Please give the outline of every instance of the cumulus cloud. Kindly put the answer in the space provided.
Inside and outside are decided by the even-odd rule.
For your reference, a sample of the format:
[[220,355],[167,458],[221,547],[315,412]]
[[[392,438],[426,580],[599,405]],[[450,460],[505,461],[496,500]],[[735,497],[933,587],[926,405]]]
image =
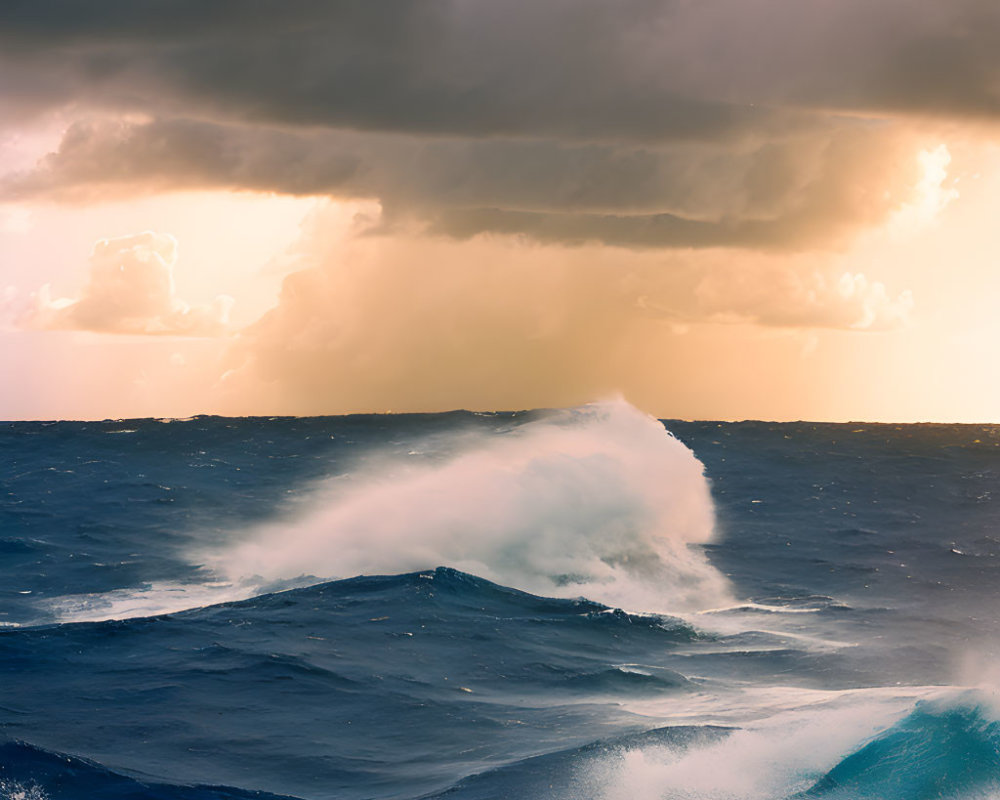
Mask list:
[[276,307],[240,333],[229,354],[225,407],[232,413],[250,413],[256,404],[290,414],[381,409],[424,411],[445,407],[506,408],[575,404],[602,393],[636,384],[659,369],[642,344],[653,334],[664,348],[661,357],[686,347],[678,328],[738,323],[799,329],[884,330],[904,323],[913,301],[907,292],[891,294],[882,284],[808,259],[790,261],[786,254],[734,259],[730,251],[694,252],[668,257],[654,251],[543,246],[509,239],[479,239],[463,243],[406,234],[339,239],[330,236],[321,210],[309,224],[305,242],[296,247],[298,268],[286,278]]
[[139,234],[98,241],[94,246],[90,260],[88,280],[79,298],[52,298],[49,286],[44,286],[35,299],[34,305],[20,320],[25,327],[44,329],[74,329],[105,333],[198,336],[216,336],[226,329],[232,299],[221,295],[208,306],[190,306],[175,295],[172,271],[177,259],[177,241],[171,236],[148,231]]
[[922,175],[911,198],[896,211],[890,219],[890,226],[895,233],[903,233],[918,230],[935,222],[939,214],[953,201],[959,197],[959,193],[952,183],[946,186],[947,168],[951,161],[951,155],[947,147],[942,144],[932,150],[924,150],[919,153],[918,159],[922,169]]
[[224,382],[229,410],[246,414],[256,405],[302,414],[385,409],[427,411],[446,407],[501,408],[578,404],[617,387],[628,355],[621,350],[635,316],[629,313],[628,276],[606,257],[561,260],[548,250],[505,242],[476,242],[457,245],[420,237],[362,237],[349,245],[320,248],[285,279],[277,306],[240,334],[230,353],[230,371]]
[[827,328],[866,330],[886,330],[904,325],[913,306],[912,293],[905,289],[893,298],[881,282],[869,280],[864,274],[814,270],[801,270],[784,266],[753,270],[734,268],[712,270],[696,285],[697,310],[712,320],[730,322],[751,322],[767,326]]

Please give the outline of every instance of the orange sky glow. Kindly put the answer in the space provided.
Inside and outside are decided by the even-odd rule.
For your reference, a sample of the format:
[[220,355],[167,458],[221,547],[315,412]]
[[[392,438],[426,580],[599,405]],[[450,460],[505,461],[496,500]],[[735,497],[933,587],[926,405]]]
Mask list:
[[[686,4],[635,4],[635,16],[587,2],[541,10],[515,3],[499,17],[484,4],[438,5],[382,22],[295,2],[285,6],[286,24],[208,28],[189,43],[179,19],[154,54],[146,45],[159,34],[129,17],[102,31],[79,22],[0,18],[0,98],[0,278],[0,419],[303,414],[570,406],[617,394],[660,418],[1000,422],[1000,379],[994,366],[1000,334],[1000,269],[995,217],[1000,188],[995,96],[1000,59],[982,48],[1000,28],[1000,12],[965,0],[944,11],[912,3],[905,26],[888,26],[889,11],[853,1],[816,3],[818,27],[791,10],[784,24],[802,32],[798,47],[758,24],[778,0],[712,1],[734,20]],[[317,55],[354,29],[350,48],[285,64],[287,85],[246,66],[254,48],[295,45]],[[578,22],[572,35],[546,45],[546,27],[564,29],[567,16]],[[227,69],[198,55],[210,41]],[[100,58],[115,60],[108,75],[87,70]],[[345,81],[372,68],[364,87]]]

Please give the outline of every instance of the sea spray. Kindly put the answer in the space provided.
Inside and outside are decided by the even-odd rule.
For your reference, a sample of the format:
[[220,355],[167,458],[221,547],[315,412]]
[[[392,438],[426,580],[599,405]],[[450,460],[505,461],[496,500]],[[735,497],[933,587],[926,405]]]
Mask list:
[[302,517],[271,524],[229,548],[203,555],[204,563],[236,582],[252,576],[266,582],[309,575],[324,579],[366,574],[394,574],[446,565],[516,588],[550,596],[579,596],[635,611],[669,612],[701,609],[728,600],[728,584],[696,547],[712,539],[715,513],[701,462],[659,422],[621,400],[591,405],[523,425],[500,436],[484,438],[443,464],[415,467],[398,461],[379,464],[372,474],[345,490],[331,487],[317,492],[312,509]]
[[[667,743],[639,743],[609,750],[603,757],[579,766],[569,796],[591,800],[801,800],[822,796],[835,785],[835,779],[849,772],[858,755],[850,753],[869,740],[881,741],[908,723],[926,703],[949,693],[941,686],[910,686],[837,691],[812,690],[793,687],[752,688],[708,698],[703,709],[681,703],[632,703],[632,709],[645,704],[645,712],[653,716],[658,705],[663,716],[674,724],[688,724],[694,719],[727,728],[730,733],[703,747],[691,749]],[[926,754],[900,750],[884,760],[881,774],[868,782],[856,781],[849,792],[831,794],[839,800],[927,800],[945,795],[930,793],[908,795],[888,790],[887,775],[898,774],[901,784],[925,772]],[[983,763],[980,772],[987,778],[992,771]]]
[[714,535],[714,509],[703,467],[693,453],[658,422],[620,399],[553,413],[540,419],[485,434],[460,429],[425,440],[416,458],[367,451],[349,481],[342,473],[322,481],[277,519],[251,529],[230,529],[225,543],[188,552],[190,562],[204,566],[199,576],[183,582],[157,582],[95,594],[65,595],[47,602],[48,612],[61,621],[94,621],[169,613],[312,583],[367,574],[396,574],[448,566],[510,586],[545,596],[581,597],[635,612],[684,614],[733,603],[726,578],[709,564],[701,547]]
[[[996,714],[992,705],[998,622],[996,523],[999,474],[993,427],[671,422],[667,427],[704,462],[724,536],[702,549],[697,527],[679,536],[679,562],[703,551],[731,582],[737,603],[713,601],[684,626],[658,616],[612,612],[590,601],[536,597],[448,568],[326,582],[313,573],[340,570],[318,561],[301,580],[273,580],[199,567],[207,553],[222,567],[250,543],[281,545],[282,526],[292,532],[327,510],[349,505],[365,490],[443,471],[468,456],[502,455],[529,486],[553,464],[611,460],[602,483],[587,481],[571,511],[619,493],[618,518],[650,522],[659,506],[631,487],[636,468],[621,466],[617,452],[534,448],[541,458],[507,458],[505,449],[551,428],[618,435],[592,408],[574,412],[352,416],[332,418],[147,420],[102,423],[9,423],[4,430],[0,663],[9,691],[0,715],[10,746],[0,752],[0,776],[13,794],[35,785],[51,799],[119,796],[123,778],[143,776],[134,797],[259,797],[260,790],[304,798],[401,798],[589,800],[788,800],[803,792],[829,799],[997,798]],[[78,619],[146,614],[216,604],[153,618],[66,625],[46,608],[71,601],[82,600]],[[640,417],[631,429],[656,452],[672,446],[660,427]],[[466,550],[462,556],[499,570],[508,562]],[[430,538],[432,564],[455,543]],[[969,684],[985,687],[978,696],[948,699]],[[552,583],[553,568],[535,568],[531,581]],[[656,473],[656,455],[642,459],[641,478]],[[596,582],[561,587],[583,594],[601,586]]]

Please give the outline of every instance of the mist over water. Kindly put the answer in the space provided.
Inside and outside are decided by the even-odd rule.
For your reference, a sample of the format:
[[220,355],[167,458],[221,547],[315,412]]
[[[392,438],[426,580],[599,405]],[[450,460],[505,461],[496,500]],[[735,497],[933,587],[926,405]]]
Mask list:
[[727,583],[696,546],[710,542],[714,531],[714,510],[702,464],[661,423],[620,401],[597,404],[524,425],[502,437],[480,437],[441,465],[416,467],[387,459],[347,489],[319,488],[306,514],[270,525],[244,542],[205,557],[206,564],[235,582],[258,577],[271,581],[308,575],[329,579],[365,574],[396,574],[446,565],[513,587],[548,596],[582,597],[633,611],[670,612],[696,610],[724,603],[730,597]]

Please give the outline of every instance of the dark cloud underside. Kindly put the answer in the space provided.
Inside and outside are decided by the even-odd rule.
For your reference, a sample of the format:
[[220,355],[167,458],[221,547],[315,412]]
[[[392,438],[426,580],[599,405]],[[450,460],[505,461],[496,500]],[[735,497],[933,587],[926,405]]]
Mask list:
[[737,148],[702,145],[663,147],[564,144],[554,140],[434,139],[342,132],[294,132],[183,120],[167,120],[141,124],[77,124],[66,133],[60,149],[28,174],[8,176],[0,185],[0,197],[82,199],[117,192],[223,187],[379,199],[386,209],[386,220],[413,218],[440,233],[462,238],[485,232],[526,234],[542,240],[575,243],[593,241],[637,247],[792,246],[832,238],[853,227],[878,221],[901,200],[883,187],[912,184],[917,176],[911,153],[896,148],[896,133],[861,121]]
[[17,97],[19,88],[48,89],[53,103],[80,96],[108,106],[147,110],[198,108],[208,114],[285,123],[432,133],[664,139],[729,135],[770,124],[777,108],[891,109],[927,113],[994,114],[999,110],[997,77],[1000,73],[1000,10],[992,0],[954,0],[946,4],[924,0],[815,0],[806,4],[778,0],[618,0],[562,0],[372,2],[133,0],[8,0],[0,6],[0,38],[5,92]]
[[0,5],[0,90],[8,123],[55,108],[76,118],[60,149],[30,174],[6,177],[0,190],[6,198],[80,198],[122,192],[200,187],[238,188],[379,199],[392,217],[411,217],[458,238],[490,230],[564,242],[598,241],[644,247],[710,246],[793,247],[837,241],[844,232],[883,220],[912,188],[914,145],[901,149],[896,115],[991,117],[1000,109],[1000,9],[986,1],[818,0],[617,0],[355,2],[140,0],[8,0]]

